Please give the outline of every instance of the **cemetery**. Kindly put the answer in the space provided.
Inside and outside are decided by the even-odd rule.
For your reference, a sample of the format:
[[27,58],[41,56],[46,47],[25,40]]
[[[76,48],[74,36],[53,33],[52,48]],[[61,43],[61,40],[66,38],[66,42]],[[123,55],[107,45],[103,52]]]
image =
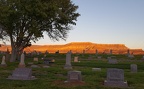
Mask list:
[[[135,57],[134,58],[130,58],[125,55],[118,54],[111,54],[113,55],[105,54],[96,54],[98,55],[92,54],[74,54],[70,52],[66,52],[68,53],[57,53],[59,54],[51,53],[45,55],[45,53],[42,53],[37,56],[37,54],[31,55],[26,54],[22,54],[20,58],[22,59],[18,60],[14,61],[16,62],[9,62],[9,59],[5,60],[5,56],[1,52],[0,57],[1,65],[7,65],[5,66],[0,66],[0,89],[143,89],[144,85],[144,61],[142,60],[143,56],[144,55],[134,55]],[[108,58],[114,59],[113,58],[117,60],[117,63],[114,62],[110,63],[109,62]],[[34,60],[35,56],[35,55],[38,57]],[[75,58],[77,62],[72,62],[74,61]],[[55,61],[51,62],[53,58]],[[100,59],[97,57],[101,57]],[[91,59],[87,58],[91,57]]]
[[[76,0],[0,0],[0,68],[0,89],[144,89],[144,44],[142,40],[144,31],[143,21],[144,19],[144,14],[143,10],[144,6],[144,0]],[[70,31],[74,29],[78,29],[76,31],[69,35]],[[59,41],[58,44],[54,44],[55,41]],[[70,35],[71,39],[67,39]],[[79,19],[76,19],[81,16],[83,16]],[[77,20],[82,20],[77,23]],[[52,43],[48,40],[52,40]],[[65,43],[67,44],[60,44]]]

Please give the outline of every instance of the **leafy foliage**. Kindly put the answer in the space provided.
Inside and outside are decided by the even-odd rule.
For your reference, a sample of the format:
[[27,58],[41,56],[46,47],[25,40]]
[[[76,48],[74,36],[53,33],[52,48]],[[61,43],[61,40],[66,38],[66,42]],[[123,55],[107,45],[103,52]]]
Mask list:
[[59,41],[59,39],[63,39],[64,41],[67,37],[67,34],[71,28],[72,25],[76,25],[76,23],[77,17],[81,14],[75,12],[78,8],[78,6],[77,6],[70,1],[72,0],[0,0],[0,34],[0,39],[7,40],[8,40],[11,42],[12,50],[17,48],[18,49],[14,52],[22,51],[25,48],[29,46],[31,46],[31,41],[35,42],[39,40],[39,39],[43,37],[44,33],[48,33],[47,34],[52,40],[56,40]]
[[35,42],[40,38],[43,37],[43,33],[46,32],[51,39],[58,40],[59,40],[59,38],[66,40],[65,39],[67,36],[68,31],[71,29],[71,25],[76,25],[75,21],[79,15],[79,13],[76,13],[78,6],[76,6],[69,0],[0,0],[0,12],[1,10],[0,19],[1,37],[10,37],[10,40],[14,42],[16,46],[23,45],[23,46],[27,46],[31,44],[30,42],[31,40]]

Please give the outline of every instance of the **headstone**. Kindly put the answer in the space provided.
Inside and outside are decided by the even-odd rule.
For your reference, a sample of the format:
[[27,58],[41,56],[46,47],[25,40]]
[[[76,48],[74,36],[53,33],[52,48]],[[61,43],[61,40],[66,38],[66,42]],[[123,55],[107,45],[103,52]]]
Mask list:
[[92,60],[92,59],[91,55],[89,58],[88,56],[88,60]]
[[128,48],[127,53],[127,55],[130,55],[130,50]]
[[6,67],[4,66],[8,66],[7,65],[5,61],[5,56],[3,56],[2,59],[1,66]]
[[110,54],[112,54],[112,48],[110,51]]
[[137,71],[137,65],[135,64],[131,64],[130,67],[131,67],[131,71],[132,73],[136,73]]
[[33,62],[28,62],[28,65],[33,65]]
[[25,67],[25,64],[24,59],[25,61],[24,57],[24,53],[22,53],[21,56],[20,62],[18,67]]
[[59,50],[58,49],[55,53],[55,54],[59,54]]
[[130,58],[134,58],[134,55],[130,54],[127,56]]
[[111,57],[107,57],[108,60],[112,58]]
[[47,49],[45,52],[45,55],[48,55],[49,53]]
[[115,87],[128,87],[128,86],[127,82],[124,82],[124,70],[115,68],[109,68],[107,71],[107,80],[104,81],[104,85],[106,86]]
[[38,62],[38,58],[36,56],[33,60]]
[[101,59],[101,56],[96,57],[99,59]]
[[40,66],[36,65],[31,65],[31,68],[40,68]]
[[101,68],[92,68],[92,71],[101,71]]
[[74,81],[82,81],[81,72],[82,71],[69,71],[68,74],[68,80],[69,82]]
[[71,62],[71,52],[67,52],[66,57],[66,63],[64,67],[64,69],[72,69]]
[[85,50],[83,50],[83,54],[85,54]]
[[74,57],[74,62],[80,62],[78,60],[78,56]]
[[98,50],[96,48],[96,55],[98,55]]
[[51,63],[54,63],[56,61],[54,59],[48,58],[43,58],[44,63],[43,61],[43,63],[47,65]]
[[117,59],[108,59],[108,63],[111,64],[117,64],[117,62],[118,64]]
[[33,76],[32,75],[32,69],[30,68],[17,68],[13,71],[12,75],[8,76],[7,80],[8,79],[17,80],[32,80],[37,79]]
[[46,65],[44,66],[42,67],[44,68],[48,68],[50,67]]

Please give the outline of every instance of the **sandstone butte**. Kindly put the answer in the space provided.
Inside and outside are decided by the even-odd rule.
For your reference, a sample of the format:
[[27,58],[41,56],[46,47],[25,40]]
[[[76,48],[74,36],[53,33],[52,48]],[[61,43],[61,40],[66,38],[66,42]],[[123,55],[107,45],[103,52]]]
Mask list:
[[[35,51],[44,53],[44,52],[48,51],[50,53],[56,53],[54,52],[59,51],[59,53],[65,53],[71,50],[73,54],[74,53],[83,53],[84,50],[85,52],[86,53],[96,53],[96,49],[98,52],[99,53],[110,53],[110,50],[112,50],[112,53],[115,54],[127,54],[128,49],[129,50],[131,54],[138,55],[142,54],[143,56],[144,52],[142,49],[131,49],[127,47],[123,44],[99,44],[88,42],[72,42],[67,44],[61,45],[33,45],[30,47],[25,48],[24,51],[28,53],[31,52]],[[10,52],[11,50],[11,49],[10,45],[6,46],[2,45],[0,48],[0,51],[7,51],[7,48]]]

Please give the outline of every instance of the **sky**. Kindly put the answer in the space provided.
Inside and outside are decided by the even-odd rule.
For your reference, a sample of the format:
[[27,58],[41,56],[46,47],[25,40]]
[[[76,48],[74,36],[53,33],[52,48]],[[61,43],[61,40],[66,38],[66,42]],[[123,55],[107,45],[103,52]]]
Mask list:
[[68,34],[68,37],[66,41],[61,40],[57,42],[58,41],[53,41],[48,38],[49,37],[45,35],[44,39],[42,39],[36,43],[35,44],[43,45],[56,44],[64,44],[72,42],[89,42],[101,44],[125,44],[126,46],[127,47],[133,49],[137,48],[139,49],[140,48],[144,50],[144,0],[72,0],[72,1],[74,4],[79,6],[77,12],[81,14],[80,18],[79,16],[76,22],[76,26],[73,26],[73,30],[70,30]]
[[144,51],[144,0],[71,0],[75,5],[79,6],[77,12],[81,14],[81,16],[79,16],[76,22],[76,26],[74,25],[72,30],[69,31],[66,41],[63,40],[57,41],[50,40],[48,36],[45,33],[44,39],[41,39],[35,43],[31,43],[34,45],[49,45],[62,44],[66,44],[72,42],[90,42],[100,44],[123,44],[127,47],[133,49],[143,49]]

